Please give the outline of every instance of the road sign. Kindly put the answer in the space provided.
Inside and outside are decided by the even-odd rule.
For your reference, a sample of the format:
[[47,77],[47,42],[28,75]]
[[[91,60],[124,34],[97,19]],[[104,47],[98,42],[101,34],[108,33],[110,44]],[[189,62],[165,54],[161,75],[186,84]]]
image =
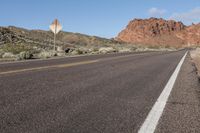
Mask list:
[[56,51],[56,34],[57,34],[62,30],[62,26],[61,25],[57,19],[56,18],[50,26],[50,30],[54,33],[54,51]]
[[62,26],[61,25],[57,19],[56,18],[50,26],[51,31],[55,34],[57,34],[62,30]]

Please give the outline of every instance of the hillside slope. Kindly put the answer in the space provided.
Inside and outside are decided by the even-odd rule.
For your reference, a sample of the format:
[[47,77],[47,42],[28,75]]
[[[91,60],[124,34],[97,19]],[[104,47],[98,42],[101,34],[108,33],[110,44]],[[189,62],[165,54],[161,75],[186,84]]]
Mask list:
[[[46,47],[54,45],[53,44],[53,33],[49,31],[37,30],[29,30],[21,28],[13,27],[14,26],[10,26],[8,27],[0,27],[0,45],[3,44],[10,43],[14,44],[21,43],[28,43],[35,44]],[[119,43],[120,42],[111,39],[107,39],[94,36],[90,36],[82,34],[76,33],[64,32],[60,32],[57,36],[57,44],[60,45],[65,46],[69,46],[73,47],[77,45],[84,46],[96,45],[115,44]]]

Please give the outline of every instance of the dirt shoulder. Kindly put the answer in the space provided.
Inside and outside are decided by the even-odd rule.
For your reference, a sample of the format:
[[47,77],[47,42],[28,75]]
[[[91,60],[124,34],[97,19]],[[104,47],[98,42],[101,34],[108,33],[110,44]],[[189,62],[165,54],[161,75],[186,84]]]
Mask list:
[[191,51],[190,52],[190,57],[191,55],[193,65],[195,65],[196,71],[199,79],[200,81],[200,48],[197,48]]

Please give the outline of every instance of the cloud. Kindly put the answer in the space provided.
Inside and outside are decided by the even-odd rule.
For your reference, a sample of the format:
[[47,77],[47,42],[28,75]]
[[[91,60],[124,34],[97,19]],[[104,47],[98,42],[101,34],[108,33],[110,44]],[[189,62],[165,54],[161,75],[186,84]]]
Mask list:
[[169,19],[173,19],[175,20],[184,22],[186,24],[196,23],[200,22],[200,7],[197,7],[193,9],[186,12],[178,13],[173,13],[170,17]]
[[148,10],[148,14],[152,17],[160,17],[166,13],[168,11],[164,9],[159,9],[154,7]]

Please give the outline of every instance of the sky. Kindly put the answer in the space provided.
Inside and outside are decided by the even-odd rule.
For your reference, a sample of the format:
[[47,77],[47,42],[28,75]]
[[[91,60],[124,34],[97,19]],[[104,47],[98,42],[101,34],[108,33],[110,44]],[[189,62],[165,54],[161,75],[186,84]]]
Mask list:
[[49,26],[56,17],[59,20],[63,27],[64,31],[80,33],[97,36],[103,37],[110,38],[116,37],[119,32],[126,27],[129,21],[138,18],[146,18],[155,17],[167,19],[173,19],[178,21],[182,21],[184,24],[189,25],[193,23],[200,23],[200,0],[0,0],[1,13],[0,18],[0,26],[14,26],[21,27],[29,29],[36,29],[49,30]]

